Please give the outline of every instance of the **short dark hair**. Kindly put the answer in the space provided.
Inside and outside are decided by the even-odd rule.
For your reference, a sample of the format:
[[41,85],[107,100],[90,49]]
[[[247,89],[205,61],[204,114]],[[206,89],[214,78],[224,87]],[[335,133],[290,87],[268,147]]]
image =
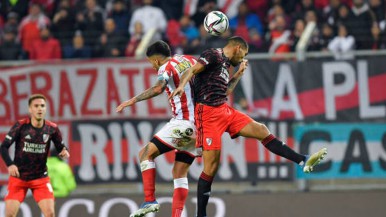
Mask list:
[[30,96],[28,101],[28,105],[30,106],[33,100],[38,99],[44,99],[42,100],[47,101],[46,97],[44,95],[40,94],[34,94]]
[[226,45],[232,44],[235,45],[239,45],[244,49],[248,49],[249,47],[248,43],[241,37],[239,36],[234,36],[229,38],[228,37]]
[[168,44],[165,42],[161,40],[159,40],[152,44],[147,48],[146,55],[148,57],[150,57],[154,55],[161,55],[166,57],[170,57],[171,55],[171,50]]

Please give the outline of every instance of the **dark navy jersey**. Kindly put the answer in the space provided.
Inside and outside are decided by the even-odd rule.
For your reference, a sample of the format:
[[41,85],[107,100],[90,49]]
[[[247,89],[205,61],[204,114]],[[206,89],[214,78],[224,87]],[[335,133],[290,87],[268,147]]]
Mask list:
[[229,79],[229,69],[231,65],[229,59],[225,56],[223,51],[221,48],[215,49],[211,48],[204,51],[198,60],[198,62],[204,65],[205,69],[201,72],[197,74],[194,79],[194,95],[196,103],[200,103],[211,106],[217,106],[222,104],[227,101],[227,96],[226,94],[228,86]]
[[[25,180],[31,180],[48,176],[47,175],[47,170],[46,163],[52,140],[57,150],[59,153],[65,147],[62,140],[62,136],[58,126],[54,123],[46,120],[42,128],[37,128],[33,127],[29,118],[18,121],[12,128],[11,128],[1,145],[1,154],[7,166],[14,164],[17,166],[20,174],[20,179]],[[9,155],[8,148],[15,142],[15,147],[14,160],[12,161]]]

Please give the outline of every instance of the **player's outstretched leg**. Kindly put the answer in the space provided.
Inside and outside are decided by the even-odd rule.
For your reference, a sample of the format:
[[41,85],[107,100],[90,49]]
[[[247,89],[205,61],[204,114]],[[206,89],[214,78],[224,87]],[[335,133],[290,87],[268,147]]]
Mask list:
[[309,173],[313,171],[313,167],[320,163],[325,157],[327,154],[327,148],[323,148],[318,151],[312,154],[313,155],[306,156],[306,159],[304,165],[303,170],[305,173]]
[[160,208],[160,206],[156,200],[151,202],[146,202],[142,203],[139,209],[130,215],[130,217],[142,217],[149,213],[154,212],[158,212]]

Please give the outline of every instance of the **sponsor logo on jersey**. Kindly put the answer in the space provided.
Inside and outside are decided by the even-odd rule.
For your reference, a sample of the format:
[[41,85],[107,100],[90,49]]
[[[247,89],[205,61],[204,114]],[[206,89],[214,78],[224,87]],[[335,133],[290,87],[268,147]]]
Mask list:
[[12,140],[12,137],[8,135],[6,135],[5,138],[9,140]]
[[31,136],[28,134],[29,135],[25,136],[25,139],[31,139]]

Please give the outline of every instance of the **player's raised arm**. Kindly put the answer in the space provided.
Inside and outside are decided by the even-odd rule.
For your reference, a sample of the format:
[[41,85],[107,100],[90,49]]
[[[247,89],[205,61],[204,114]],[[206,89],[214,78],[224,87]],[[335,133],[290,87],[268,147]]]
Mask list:
[[159,94],[163,93],[166,87],[167,83],[167,81],[165,80],[158,80],[152,87],[148,89],[136,96],[122,103],[116,108],[116,112],[120,112],[126,107],[131,106],[140,101],[146,100],[159,95]]
[[248,65],[248,60],[244,59],[240,64],[240,65],[237,72],[234,74],[228,84],[228,88],[226,94],[227,95],[228,95],[233,92],[234,89],[240,80],[244,73],[244,72]]
[[202,64],[198,62],[196,64],[184,72],[182,76],[181,77],[180,82],[178,86],[170,95],[169,98],[170,99],[177,95],[180,96],[183,94],[185,85],[190,81],[193,76],[201,72],[205,69],[205,66]]

